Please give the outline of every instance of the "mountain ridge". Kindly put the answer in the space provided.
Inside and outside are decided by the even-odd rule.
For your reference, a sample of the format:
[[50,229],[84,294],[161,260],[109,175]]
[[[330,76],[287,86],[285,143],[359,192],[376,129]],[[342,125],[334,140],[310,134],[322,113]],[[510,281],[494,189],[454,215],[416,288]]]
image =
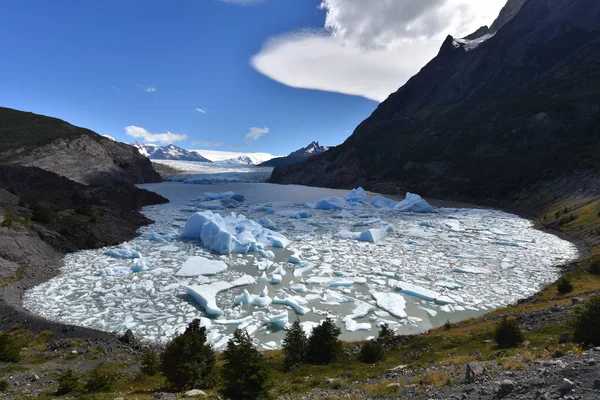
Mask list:
[[301,163],[275,168],[270,182],[341,188],[362,186],[370,190],[389,193],[415,191],[431,197],[473,200],[484,198],[509,198],[530,185],[600,165],[600,159],[589,147],[598,140],[600,84],[600,33],[600,4],[591,0],[528,0],[495,34],[471,52],[456,44],[452,35],[445,40],[437,56],[395,93],[391,94],[354,132],[343,144]]
[[321,146],[318,141],[313,141],[307,146],[295,151],[284,157],[277,157],[267,161],[259,164],[261,166],[274,167],[292,164],[303,161],[311,157],[325,152],[329,150],[329,147],[325,146]]
[[132,146],[136,147],[141,154],[152,160],[169,160],[190,161],[211,163],[211,161],[196,152],[187,150],[173,144],[162,146],[146,143],[133,142]]

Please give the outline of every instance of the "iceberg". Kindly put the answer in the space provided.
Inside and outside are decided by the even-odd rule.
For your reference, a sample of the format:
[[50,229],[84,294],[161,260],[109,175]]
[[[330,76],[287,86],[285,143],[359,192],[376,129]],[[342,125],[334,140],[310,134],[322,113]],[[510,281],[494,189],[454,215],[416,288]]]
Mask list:
[[119,248],[107,250],[104,254],[111,257],[125,259],[134,259],[141,258],[141,254],[137,251],[130,248],[125,247],[123,248]]
[[127,275],[131,273],[133,271],[129,268],[125,267],[113,267],[111,268],[105,268],[98,271],[97,274],[99,276],[116,276]]
[[189,296],[204,309],[209,316],[219,316],[223,315],[223,311],[216,305],[216,295],[221,292],[237,287],[255,284],[256,280],[252,277],[248,275],[244,276],[231,282],[219,281],[201,285],[187,286],[185,288]]
[[275,298],[273,300],[273,304],[278,304],[287,306],[291,308],[295,311],[297,315],[304,315],[308,313],[310,309],[300,304],[300,301],[304,302],[304,299],[299,299],[298,297],[292,296],[285,294],[285,299]]
[[216,275],[227,270],[227,264],[220,260],[213,260],[198,256],[188,258],[180,269],[175,275],[179,277],[192,277],[201,275],[208,276]]
[[344,200],[351,203],[360,203],[367,204],[368,202],[368,195],[366,191],[362,188],[360,187],[356,189],[354,189],[344,196]]
[[272,298],[268,296],[268,290],[266,287],[262,290],[260,295],[253,295],[248,292],[248,290],[244,289],[243,293],[235,299],[235,305],[252,305],[261,308],[265,308],[269,307],[272,303]]
[[394,293],[376,292],[371,294],[376,301],[378,306],[388,312],[392,315],[398,318],[406,318],[407,316],[405,309],[406,307],[406,301],[402,295]]
[[269,322],[269,324],[273,327],[278,330],[282,330],[286,329],[289,325],[289,322],[288,311],[284,311],[279,314],[273,315],[268,316]]
[[358,240],[364,242],[375,243],[386,237],[388,233],[392,233],[392,227],[387,228],[369,229],[369,230],[361,232],[358,237]]
[[399,281],[396,286],[396,289],[405,294],[427,301],[434,301],[442,295],[432,290],[426,289],[413,284],[407,282]]
[[396,202],[394,201],[381,196],[376,196],[371,199],[370,205],[371,205],[377,208],[394,208],[396,204]]
[[351,206],[345,199],[338,197],[329,197],[320,200],[315,203],[315,209],[326,210],[345,210],[351,208]]
[[358,330],[371,330],[371,323],[359,323],[354,320],[350,315],[345,316],[342,320],[345,324],[346,331],[350,332],[354,332]]
[[277,230],[277,228],[275,224],[272,220],[265,216],[259,219],[258,222],[260,225],[267,229],[273,230]]
[[407,193],[405,199],[394,206],[394,210],[398,212],[426,213],[435,213],[436,211],[433,207],[428,204],[422,197],[416,194]]
[[226,254],[255,252],[266,247],[285,248],[291,243],[286,237],[263,227],[254,221],[246,219],[244,216],[233,213],[225,217],[207,210],[193,215],[187,220],[182,233],[182,237],[190,239],[200,239],[204,247],[218,254]]

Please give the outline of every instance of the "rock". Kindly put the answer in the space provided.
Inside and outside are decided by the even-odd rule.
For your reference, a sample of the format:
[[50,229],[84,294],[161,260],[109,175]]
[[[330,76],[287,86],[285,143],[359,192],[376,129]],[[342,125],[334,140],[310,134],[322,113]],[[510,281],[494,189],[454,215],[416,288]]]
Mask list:
[[185,397],[192,397],[201,396],[205,397],[207,396],[205,392],[201,390],[197,389],[193,389],[186,392],[184,393]]
[[572,297],[574,298],[571,298],[572,305],[575,305],[584,303],[584,300],[582,298],[576,297]]
[[506,379],[500,383],[500,393],[506,395],[510,393],[514,390],[515,384],[510,380]]
[[560,334],[559,339],[559,344],[563,344],[571,342],[571,338],[570,333],[566,332],[564,332]]
[[591,358],[593,359],[589,359],[588,362],[588,366],[593,366],[597,364],[595,363],[597,363],[595,359]]
[[131,329],[127,329],[127,330],[123,336],[119,337],[119,341],[120,341],[125,344],[132,344],[135,340],[133,332],[132,333]]
[[470,383],[475,381],[484,373],[484,369],[483,365],[479,362],[471,362],[466,365],[466,370],[465,383]]
[[600,390],[600,379],[596,379],[594,382],[594,389],[599,390]]
[[73,350],[72,349],[71,354],[77,355],[75,354],[78,354],[77,350]]
[[391,383],[387,385],[387,388],[397,388],[401,387],[401,384],[399,383]]
[[574,387],[574,383],[571,381],[565,378],[564,378],[560,385],[560,390],[562,393],[566,393],[570,392],[573,388]]
[[529,341],[525,341],[522,343],[522,347],[526,347],[524,348],[530,347],[528,346],[532,343]]
[[33,374],[32,378],[31,376],[31,381],[34,382],[38,381],[40,379],[38,375],[37,374]]
[[397,366],[393,368],[389,369],[389,371],[395,372],[400,371],[406,368],[406,365],[400,365],[398,366]]

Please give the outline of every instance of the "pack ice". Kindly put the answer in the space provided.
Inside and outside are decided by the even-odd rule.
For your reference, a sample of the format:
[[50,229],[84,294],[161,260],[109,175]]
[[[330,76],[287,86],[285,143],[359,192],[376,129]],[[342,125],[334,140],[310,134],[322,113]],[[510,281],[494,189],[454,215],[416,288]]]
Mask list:
[[[228,191],[194,192],[184,206],[171,204],[146,207],[143,212],[157,223],[140,230],[139,238],[116,247],[83,251],[66,256],[60,275],[25,293],[24,305],[33,312],[53,320],[109,331],[133,330],[138,338],[151,342],[164,342],[183,332],[190,321],[198,317],[207,328],[209,340],[216,349],[223,349],[236,328],[246,329],[261,349],[279,348],[289,322],[299,317],[304,330],[309,331],[327,317],[333,318],[342,330],[342,340],[360,340],[375,335],[379,325],[385,323],[401,334],[418,333],[444,323],[477,316],[532,294],[558,277],[557,264],[578,257],[574,246],[554,236],[535,230],[530,222],[513,215],[491,210],[434,208],[418,195],[410,193],[400,201],[372,195],[359,188],[347,193],[324,189],[310,189],[311,197],[307,200],[303,187],[285,187],[263,184],[247,184]],[[175,190],[193,185],[171,184]]]

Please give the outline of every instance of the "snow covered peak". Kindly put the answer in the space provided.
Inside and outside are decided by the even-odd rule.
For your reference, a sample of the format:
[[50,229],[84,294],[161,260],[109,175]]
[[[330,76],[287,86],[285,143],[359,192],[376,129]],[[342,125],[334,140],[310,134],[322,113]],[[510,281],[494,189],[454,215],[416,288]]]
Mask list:
[[207,162],[211,162],[211,161],[192,151],[187,150],[172,144],[165,146],[160,146],[155,144],[147,143],[141,144],[135,141],[132,145],[137,148],[140,153],[141,154],[151,159],[160,160],[173,160],[186,161]]
[[101,136],[116,142],[117,140],[113,137],[107,134],[105,134],[101,135]]
[[459,39],[454,39],[453,43],[456,48],[463,47],[467,51],[471,51],[477,48],[481,44],[493,37],[496,34],[492,33],[488,33],[484,35],[475,39],[469,39],[465,38]]

